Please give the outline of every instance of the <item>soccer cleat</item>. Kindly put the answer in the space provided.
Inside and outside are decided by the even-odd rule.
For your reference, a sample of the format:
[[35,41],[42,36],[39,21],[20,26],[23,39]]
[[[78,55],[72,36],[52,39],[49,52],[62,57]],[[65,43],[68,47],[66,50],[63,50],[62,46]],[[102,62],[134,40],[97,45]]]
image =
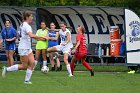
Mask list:
[[5,65],[2,69],[2,77],[5,78],[6,76],[6,71],[7,73]]
[[73,77],[72,73],[71,75],[70,73],[69,77]]
[[56,73],[57,72],[59,72],[60,71],[60,67],[57,67]]
[[55,71],[55,67],[53,67],[52,66],[51,71]]
[[134,74],[135,72],[135,70],[131,70],[133,71],[129,71],[128,74]]
[[24,81],[24,84],[32,84],[32,82],[30,81]]
[[90,70],[91,76],[94,76],[94,71],[92,70]]

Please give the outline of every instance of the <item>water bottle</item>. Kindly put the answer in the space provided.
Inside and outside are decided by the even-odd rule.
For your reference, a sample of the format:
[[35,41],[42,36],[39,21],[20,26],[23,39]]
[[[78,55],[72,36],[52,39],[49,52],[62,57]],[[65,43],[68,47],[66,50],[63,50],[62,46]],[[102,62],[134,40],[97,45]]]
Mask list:
[[107,47],[106,52],[106,56],[109,56],[109,47]]
[[99,43],[98,55],[99,59],[101,57],[102,49],[101,50],[101,45]]
[[104,54],[104,49],[102,49],[102,57]]

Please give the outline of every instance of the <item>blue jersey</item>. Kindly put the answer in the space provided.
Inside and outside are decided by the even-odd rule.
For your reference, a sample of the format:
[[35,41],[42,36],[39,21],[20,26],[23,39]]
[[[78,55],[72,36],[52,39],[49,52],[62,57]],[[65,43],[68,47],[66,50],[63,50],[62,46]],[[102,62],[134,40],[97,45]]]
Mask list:
[[11,26],[12,27],[7,28],[9,29],[4,28],[1,33],[2,37],[2,38],[7,46],[7,44],[15,44],[15,40],[13,41],[7,42],[9,41],[5,41],[5,39],[10,39],[17,36],[16,30]]
[[[52,47],[58,45],[58,40],[49,40],[48,43],[48,47]],[[56,37],[56,32],[52,31],[48,31],[48,36],[51,37]]]

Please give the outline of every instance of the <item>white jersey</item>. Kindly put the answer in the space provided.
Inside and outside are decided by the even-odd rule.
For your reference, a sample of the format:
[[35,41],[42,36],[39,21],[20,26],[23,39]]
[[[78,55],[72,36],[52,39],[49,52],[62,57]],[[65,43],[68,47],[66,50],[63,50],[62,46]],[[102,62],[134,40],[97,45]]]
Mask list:
[[18,48],[21,49],[31,49],[31,39],[28,34],[28,32],[32,32],[32,28],[31,27],[27,22],[22,22],[24,23],[20,25],[20,30],[19,35],[20,33],[20,39]]
[[60,29],[59,34],[61,39],[61,43],[59,44],[65,44],[67,40],[67,34],[66,36],[67,32],[70,33],[70,42],[65,46],[71,48],[73,47],[73,44],[71,38],[71,33],[67,28],[66,31],[62,31],[62,29]]

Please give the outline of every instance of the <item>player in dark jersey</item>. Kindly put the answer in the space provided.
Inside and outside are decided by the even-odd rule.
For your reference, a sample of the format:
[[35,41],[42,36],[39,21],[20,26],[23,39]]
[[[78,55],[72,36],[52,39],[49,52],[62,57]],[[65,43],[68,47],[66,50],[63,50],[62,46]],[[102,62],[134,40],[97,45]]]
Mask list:
[[78,26],[76,33],[77,32],[76,40],[76,44],[73,50],[72,49],[72,53],[74,53],[74,55],[71,62],[71,70],[73,75],[74,69],[74,64],[77,60],[81,60],[82,64],[91,72],[91,76],[94,76],[94,72],[89,64],[85,61],[87,56],[87,53],[86,40],[84,33],[85,31],[83,27],[82,26]]

